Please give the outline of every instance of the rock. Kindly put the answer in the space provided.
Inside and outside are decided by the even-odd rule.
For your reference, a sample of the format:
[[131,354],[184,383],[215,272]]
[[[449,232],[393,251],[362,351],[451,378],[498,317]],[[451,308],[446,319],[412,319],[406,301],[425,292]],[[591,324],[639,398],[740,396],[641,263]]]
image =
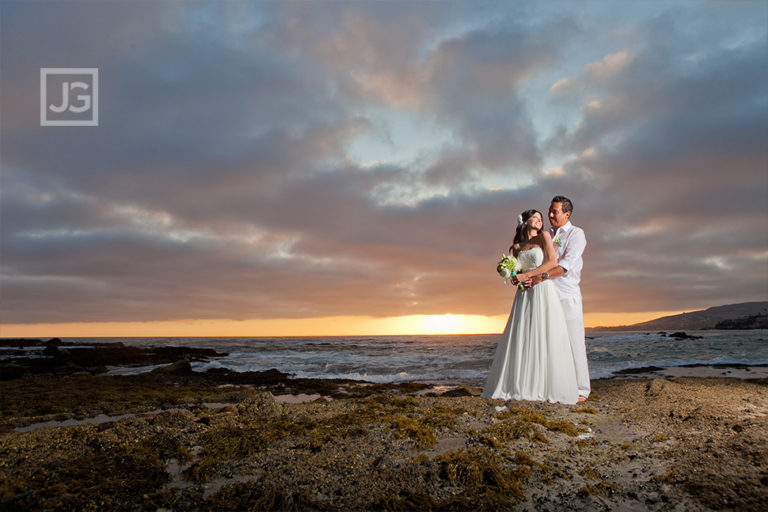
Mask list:
[[458,397],[477,396],[481,395],[475,390],[471,389],[466,386],[460,386],[456,388],[445,392],[440,396],[447,397]]
[[647,384],[646,391],[647,396],[658,396],[664,389],[668,382],[667,380],[663,379],[655,379]]
[[237,405],[237,412],[240,416],[247,417],[274,417],[282,414],[282,407],[270,392],[259,392],[254,396],[246,399]]
[[[81,342],[77,343],[62,341],[57,337],[46,341],[35,340],[23,341],[14,341],[11,345],[0,339],[0,347],[19,345],[23,347],[40,347],[46,357],[29,357],[26,353],[8,354],[5,350],[3,356],[13,356],[13,363],[24,368],[26,374],[46,374],[54,372],[59,367],[70,364],[97,373],[106,373],[106,366],[136,366],[170,364],[185,359],[189,361],[204,361],[210,358],[227,355],[208,348],[180,347],[147,347],[127,346],[120,342],[90,343]],[[179,367],[180,375],[193,375],[183,367]],[[7,380],[7,376],[0,377]]]
[[70,375],[76,373],[84,372],[85,370],[84,368],[69,361],[65,361],[62,365],[58,365],[53,369],[54,373],[61,374]]
[[0,381],[9,380],[18,378],[22,377],[26,373],[26,369],[24,367],[14,364],[0,364]]
[[301,388],[306,392],[312,392],[307,386],[315,384],[328,386],[323,378],[321,383],[311,379],[299,379],[291,381],[290,374],[281,372],[276,369],[272,369],[261,371],[253,371],[235,372],[225,368],[210,368],[203,374],[209,382],[223,382],[232,384],[236,384],[257,386],[284,387],[286,383],[290,383],[305,386]]
[[184,359],[163,367],[155,369],[150,372],[151,374],[160,375],[190,375],[192,371],[190,363],[188,360]]
[[687,333],[680,331],[672,333],[668,337],[672,337],[678,340],[687,339],[699,339],[703,338],[701,336],[689,335]]
[[59,350],[57,345],[55,344],[47,344],[45,348],[42,352],[43,355],[50,356],[58,356],[62,355],[61,351]]
[[665,368],[654,366],[646,366],[644,367],[634,368],[630,368],[619,370],[613,372],[614,375],[633,374],[638,374],[654,372],[661,371]]

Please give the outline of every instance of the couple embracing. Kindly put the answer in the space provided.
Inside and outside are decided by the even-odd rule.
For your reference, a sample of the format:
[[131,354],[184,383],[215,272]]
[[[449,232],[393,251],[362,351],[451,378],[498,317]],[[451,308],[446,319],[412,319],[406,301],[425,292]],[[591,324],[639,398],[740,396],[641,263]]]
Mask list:
[[586,240],[583,230],[569,222],[574,206],[565,196],[554,196],[548,212],[551,229],[543,229],[543,215],[538,210],[526,210],[518,219],[518,226],[511,251],[517,259],[522,271],[511,279],[523,287],[517,292],[507,324],[497,348],[482,397],[509,400],[530,400],[556,402],[571,404],[585,401],[590,391],[590,384],[585,344],[585,336],[580,288],[579,283]]

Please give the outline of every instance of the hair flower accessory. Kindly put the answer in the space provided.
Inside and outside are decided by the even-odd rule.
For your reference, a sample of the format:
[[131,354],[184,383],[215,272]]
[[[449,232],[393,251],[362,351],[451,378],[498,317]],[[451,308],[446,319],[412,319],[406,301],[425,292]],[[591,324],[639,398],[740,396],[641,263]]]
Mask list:
[[523,220],[522,215],[518,215],[517,221],[518,223],[518,227],[523,225]]

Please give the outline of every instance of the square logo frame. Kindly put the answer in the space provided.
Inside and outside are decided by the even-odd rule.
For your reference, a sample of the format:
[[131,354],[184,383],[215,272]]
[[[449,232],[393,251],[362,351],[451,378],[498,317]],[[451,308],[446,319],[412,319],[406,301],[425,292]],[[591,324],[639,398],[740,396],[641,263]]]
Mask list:
[[[40,126],[99,126],[99,105],[98,68],[40,68]],[[47,79],[48,75],[91,75],[92,87],[90,93],[90,101],[91,119],[48,119]],[[68,97],[67,99],[67,107],[71,109],[73,107],[68,104]],[[71,89],[74,84],[70,84]]]

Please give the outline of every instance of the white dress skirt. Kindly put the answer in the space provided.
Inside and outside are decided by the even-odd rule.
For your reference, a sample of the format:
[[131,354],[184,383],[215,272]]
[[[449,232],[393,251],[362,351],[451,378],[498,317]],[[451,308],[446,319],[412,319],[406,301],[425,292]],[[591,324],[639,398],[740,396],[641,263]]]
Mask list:
[[[568,404],[577,404],[578,392],[574,361],[566,321],[557,291],[551,281],[544,281],[528,290],[517,290],[511,312],[503,334],[498,344],[482,396],[488,398],[558,402]],[[543,262],[543,250],[539,247],[518,253],[517,258],[524,272],[536,268]]]

